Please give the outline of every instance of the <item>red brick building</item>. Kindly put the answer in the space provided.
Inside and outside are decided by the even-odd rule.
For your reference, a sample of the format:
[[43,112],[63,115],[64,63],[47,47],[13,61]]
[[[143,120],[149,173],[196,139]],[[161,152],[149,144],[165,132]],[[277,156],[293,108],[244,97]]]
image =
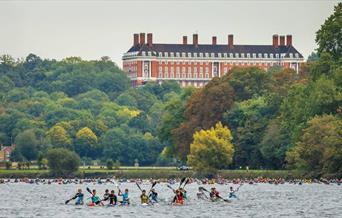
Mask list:
[[183,86],[191,85],[196,87],[200,87],[204,85],[215,76],[222,76],[227,73],[235,66],[241,67],[256,66],[266,70],[273,66],[281,66],[285,68],[292,68],[298,72],[300,63],[304,62],[304,57],[292,46],[292,35],[283,36],[273,35],[272,42],[268,45],[235,45],[233,35],[228,35],[228,39],[226,44],[217,44],[217,37],[212,36],[212,44],[199,44],[198,34],[193,34],[192,44],[188,43],[187,36],[183,36],[182,44],[166,44],[154,43],[152,33],[147,33],[147,42],[145,39],[145,33],[142,33],[133,35],[133,45],[123,56],[123,69],[131,79],[133,86],[141,85],[148,81],[155,81],[160,83],[166,80],[177,80]]

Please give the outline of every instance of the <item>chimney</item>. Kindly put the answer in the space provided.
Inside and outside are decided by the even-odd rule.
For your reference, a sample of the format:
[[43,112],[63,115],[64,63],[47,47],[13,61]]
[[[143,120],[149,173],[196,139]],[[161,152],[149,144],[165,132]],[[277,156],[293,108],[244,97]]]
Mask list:
[[232,48],[234,45],[233,39],[233,35],[231,34],[229,34],[228,37],[228,44],[229,48]]
[[149,47],[152,47],[153,41],[153,37],[152,33],[148,33],[147,36],[147,43]]
[[140,42],[141,46],[143,44],[145,44],[145,33],[140,33]]
[[187,36],[183,36],[183,45],[187,45]]
[[279,38],[277,34],[274,34],[273,37],[273,41],[272,45],[275,47],[278,47],[279,43]]
[[216,45],[217,43],[217,38],[218,37],[214,36],[212,38],[212,45]]
[[285,46],[285,36],[281,36],[279,37],[280,41],[279,39],[280,43],[279,42],[280,46]]
[[196,47],[198,47],[198,34],[193,34],[193,45]]
[[292,35],[287,35],[286,38],[286,45],[288,46],[292,46]]
[[134,41],[133,45],[135,46],[139,44],[139,34],[134,34]]

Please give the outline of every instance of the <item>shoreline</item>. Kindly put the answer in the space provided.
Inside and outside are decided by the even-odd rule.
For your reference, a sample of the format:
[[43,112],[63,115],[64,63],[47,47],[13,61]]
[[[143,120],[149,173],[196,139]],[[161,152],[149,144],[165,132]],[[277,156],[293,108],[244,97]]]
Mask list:
[[279,179],[279,178],[287,180],[300,179],[316,179],[322,177],[329,179],[339,179],[341,175],[319,175],[311,173],[306,173],[302,171],[292,170],[220,170],[213,174],[199,173],[192,170],[183,171],[172,168],[149,167],[139,168],[121,167],[123,168],[110,170],[106,169],[81,169],[71,176],[66,176],[64,177],[51,175],[48,170],[31,169],[19,170],[12,169],[8,170],[0,169],[0,178],[28,178],[32,179],[39,178],[51,179],[58,178],[78,178],[82,179],[87,178],[121,178],[130,179],[134,178],[147,179],[171,179],[183,177],[189,177],[202,179],[203,178],[213,178],[234,179],[238,179],[242,178],[247,179],[253,179],[263,177],[273,179]]

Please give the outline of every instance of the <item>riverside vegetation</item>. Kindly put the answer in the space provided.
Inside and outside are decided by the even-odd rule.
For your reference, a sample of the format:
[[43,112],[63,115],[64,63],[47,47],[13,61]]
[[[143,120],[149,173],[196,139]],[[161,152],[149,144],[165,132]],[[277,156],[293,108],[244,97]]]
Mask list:
[[[162,84],[150,83],[136,89],[130,88],[130,80],[107,56],[95,61],[85,61],[78,57],[69,57],[60,61],[45,59],[30,53],[26,58],[16,60],[8,55],[1,55],[0,60],[0,144],[8,145],[15,143],[16,147],[11,156],[12,161],[37,161],[40,166],[48,165],[54,174],[66,175],[76,171],[81,163],[90,164],[93,160],[109,166],[114,162],[124,165],[132,165],[138,163],[142,166],[156,165],[161,166],[188,163],[196,170],[210,172],[218,170],[247,168],[252,169],[300,169],[314,176],[329,175],[342,176],[342,54],[342,40],[340,32],[342,28],[342,3],[338,3],[334,12],[325,22],[316,34],[317,52],[311,55],[298,74],[292,70],[275,67],[267,71],[254,67],[232,69],[230,73],[220,78],[213,78],[203,89],[181,88],[176,82],[168,81]],[[57,158],[65,153],[67,157]]]

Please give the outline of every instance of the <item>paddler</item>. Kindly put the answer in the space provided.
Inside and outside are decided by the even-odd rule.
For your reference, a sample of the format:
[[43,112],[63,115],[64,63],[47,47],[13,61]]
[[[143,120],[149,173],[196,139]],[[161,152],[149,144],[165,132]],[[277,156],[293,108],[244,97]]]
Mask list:
[[149,193],[149,198],[151,203],[158,203],[158,194],[154,188],[152,188],[150,194]]
[[176,195],[174,199],[174,203],[176,204],[183,205],[184,203],[184,199],[183,194],[180,190],[176,190]]
[[88,203],[88,206],[92,206],[99,205],[103,206],[103,204],[100,199],[96,194],[96,190],[94,189],[92,192],[91,202],[92,201],[89,205]]
[[142,194],[140,195],[141,203],[142,204],[148,204],[149,202],[149,198],[146,193],[146,190],[142,190]]
[[115,195],[115,191],[113,190],[111,190],[111,193],[109,195],[109,202],[110,200],[109,205],[116,205],[117,203],[117,196]]
[[181,188],[179,189],[183,196],[183,199],[186,200],[187,200],[187,191],[183,188]]
[[130,203],[129,195],[128,191],[129,193],[128,189],[125,189],[125,191],[123,194],[119,189],[119,194],[117,195],[122,196],[123,199],[121,203],[123,205],[129,205]]
[[72,199],[76,199],[76,200],[75,204],[78,205],[83,205],[83,201],[84,195],[82,192],[82,189],[78,189],[77,193],[76,194]]
[[229,192],[229,198],[238,198],[235,193],[237,190],[234,190],[232,186],[231,185]]
[[103,197],[103,201],[105,201],[109,200],[109,196],[110,194],[108,189],[106,189],[104,194]]
[[210,198],[212,201],[216,201],[219,197],[219,193],[214,186],[213,188],[212,186],[210,194]]
[[203,189],[200,187],[198,189],[197,198],[200,199],[207,199],[208,198],[206,194],[205,194]]

